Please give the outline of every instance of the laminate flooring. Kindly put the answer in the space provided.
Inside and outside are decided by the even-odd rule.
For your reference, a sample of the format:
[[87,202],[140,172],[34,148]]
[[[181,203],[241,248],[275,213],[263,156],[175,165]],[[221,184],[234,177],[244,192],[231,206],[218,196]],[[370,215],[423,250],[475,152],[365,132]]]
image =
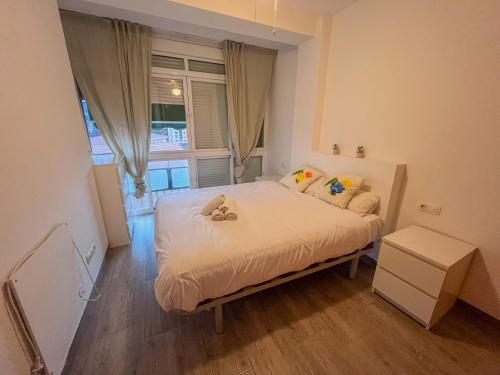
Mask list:
[[64,374],[312,374],[500,374],[500,322],[461,301],[431,330],[427,331],[416,322],[370,291],[375,265],[360,261],[357,279],[348,279],[349,264],[344,264],[224,305],[224,333],[215,335],[213,310],[189,316],[163,312],[155,300],[153,288],[157,272],[153,244],[154,222],[152,215],[136,217],[132,245],[108,250],[98,280],[102,298],[88,304],[69,353]]

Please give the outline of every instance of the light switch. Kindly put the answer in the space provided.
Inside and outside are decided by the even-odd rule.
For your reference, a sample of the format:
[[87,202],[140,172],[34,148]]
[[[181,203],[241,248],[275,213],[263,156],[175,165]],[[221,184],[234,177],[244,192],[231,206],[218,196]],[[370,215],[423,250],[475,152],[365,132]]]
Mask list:
[[442,207],[438,205],[432,203],[424,202],[420,202],[419,205],[419,211],[433,215],[439,216],[441,213]]

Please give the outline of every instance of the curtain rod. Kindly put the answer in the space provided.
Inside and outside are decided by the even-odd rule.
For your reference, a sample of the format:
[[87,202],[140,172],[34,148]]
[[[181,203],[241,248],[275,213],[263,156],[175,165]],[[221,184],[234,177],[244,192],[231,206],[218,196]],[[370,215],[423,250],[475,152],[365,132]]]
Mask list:
[[[207,37],[163,29],[148,26],[152,31],[152,37],[162,38],[164,39],[183,42],[198,45],[222,49],[222,41],[214,39]],[[117,18],[109,17],[103,17],[94,15],[60,8],[59,11],[62,12],[74,13],[83,15],[88,16],[111,20]],[[250,44],[242,42],[238,42],[244,44],[249,47],[260,48],[272,52],[276,52],[277,49],[263,47]],[[129,22],[136,23],[136,22],[125,20]]]
[[151,28],[153,32],[152,36],[154,37],[183,42],[199,45],[217,48],[222,48],[222,41],[221,41],[207,37],[201,36],[185,33],[157,28]]

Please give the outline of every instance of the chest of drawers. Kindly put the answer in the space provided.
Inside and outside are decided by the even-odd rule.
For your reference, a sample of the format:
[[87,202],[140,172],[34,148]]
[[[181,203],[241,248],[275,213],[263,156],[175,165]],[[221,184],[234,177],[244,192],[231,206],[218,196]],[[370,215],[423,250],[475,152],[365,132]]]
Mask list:
[[459,293],[471,261],[476,246],[415,225],[383,237],[377,267],[372,286],[373,291],[401,309],[429,329],[448,311],[452,308]]

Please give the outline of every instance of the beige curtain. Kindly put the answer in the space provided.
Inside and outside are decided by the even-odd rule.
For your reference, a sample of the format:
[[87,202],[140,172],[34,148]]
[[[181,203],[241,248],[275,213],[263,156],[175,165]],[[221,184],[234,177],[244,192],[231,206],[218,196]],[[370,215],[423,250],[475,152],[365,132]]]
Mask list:
[[124,156],[127,171],[134,179],[137,199],[142,197],[146,189],[144,179],[148,163],[151,125],[150,94],[151,60],[151,43],[150,30],[143,26],[123,21],[106,19],[77,13],[62,11],[61,15],[68,51],[75,80],[87,102],[91,114],[109,146],[117,157]]
[[267,105],[273,68],[276,57],[277,51],[226,40],[223,44],[223,52],[226,70],[229,126],[235,162],[235,179],[239,184],[244,171],[243,162],[249,157],[251,152],[256,146],[262,127]]

